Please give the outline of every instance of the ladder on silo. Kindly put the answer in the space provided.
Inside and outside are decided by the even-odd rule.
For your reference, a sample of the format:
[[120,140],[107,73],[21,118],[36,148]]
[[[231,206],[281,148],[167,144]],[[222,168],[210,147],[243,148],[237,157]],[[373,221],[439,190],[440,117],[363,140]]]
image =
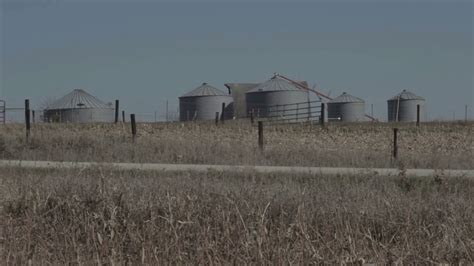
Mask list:
[[6,116],[6,102],[2,100],[0,100],[0,123],[5,124]]

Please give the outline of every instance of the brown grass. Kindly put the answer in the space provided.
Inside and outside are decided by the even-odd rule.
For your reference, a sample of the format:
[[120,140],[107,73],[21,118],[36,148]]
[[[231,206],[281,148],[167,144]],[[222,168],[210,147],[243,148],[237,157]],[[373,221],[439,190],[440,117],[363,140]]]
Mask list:
[[205,174],[120,171],[105,168],[68,170],[31,170],[15,168],[2,168],[0,172],[0,260],[5,264],[87,264],[228,264],[301,264],[316,263],[361,265],[365,263],[390,264],[423,264],[446,263],[469,265],[474,263],[474,181],[470,179],[446,179],[441,176],[422,179],[405,177],[286,175],[217,172]]
[[[86,264],[301,264],[316,263],[360,265],[364,263],[391,264],[474,264],[474,180],[465,178],[448,179],[440,175],[429,178],[410,178],[403,174],[399,177],[361,176],[336,176],[211,172],[206,174],[186,172],[174,173],[138,171],[121,171],[108,168],[39,170],[0,167],[0,261],[4,264]],[[22,124],[0,126],[0,158],[7,159],[117,162],[141,162],[276,165],[437,168],[473,169],[473,124],[426,124],[419,128],[400,124],[400,161],[391,161],[392,124],[331,125],[325,128],[303,125],[265,127],[265,149],[263,153],[257,149],[256,128],[243,121],[227,121],[225,125],[217,127],[210,123],[138,124],[138,139],[132,143],[128,125],[68,125],[34,124],[30,140],[26,143]]]
[[210,123],[139,124],[137,141],[133,143],[131,139],[129,125],[96,124],[92,125],[73,125],[39,124],[34,125],[30,142],[25,142],[23,125],[12,125],[0,126],[0,158],[8,159],[75,161],[181,163],[206,164],[282,165],[321,166],[384,167],[433,168],[474,169],[473,123],[466,124],[456,123],[425,124],[418,128],[411,125],[400,125],[399,150],[400,159],[396,164],[391,160],[392,142],[392,124],[374,124],[330,125],[323,129],[318,126],[298,125],[265,127],[265,152],[259,153],[257,147],[257,129],[247,121],[227,121],[224,126],[217,127]]

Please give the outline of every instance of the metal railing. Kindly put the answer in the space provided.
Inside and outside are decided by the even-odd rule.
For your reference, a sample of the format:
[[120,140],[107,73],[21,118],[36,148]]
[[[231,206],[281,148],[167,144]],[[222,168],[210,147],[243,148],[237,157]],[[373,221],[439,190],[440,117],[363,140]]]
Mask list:
[[253,116],[258,120],[273,124],[284,123],[290,123],[313,122],[319,122],[321,118],[321,101],[312,101],[308,102],[305,102],[289,104],[268,106],[264,107],[258,107],[253,110]]

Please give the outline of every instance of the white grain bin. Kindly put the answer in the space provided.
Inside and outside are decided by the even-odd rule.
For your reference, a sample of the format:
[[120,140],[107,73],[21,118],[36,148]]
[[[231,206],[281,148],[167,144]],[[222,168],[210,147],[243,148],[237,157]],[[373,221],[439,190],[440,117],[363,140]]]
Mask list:
[[388,107],[388,122],[417,122],[417,105],[420,105],[420,120],[423,121],[424,119],[424,111],[425,99],[410,92],[404,89],[401,93],[391,98],[387,101]]
[[107,104],[96,98],[82,89],[74,89],[74,90],[46,107],[44,111],[44,118],[45,122],[76,123],[110,122],[114,122],[114,109],[111,104]]
[[308,112],[309,98],[308,91],[302,89],[277,75],[276,75],[269,80],[259,85],[246,93],[246,101],[247,113],[253,112],[258,117],[280,116],[285,117],[296,117],[297,112]]
[[228,119],[233,117],[233,98],[228,94],[204,82],[202,85],[191,91],[179,97],[180,121],[201,120],[210,120],[215,119],[216,113],[218,111],[220,116],[222,112],[222,104],[225,103],[225,109],[224,114],[227,120]]
[[344,92],[339,96],[328,102],[328,118],[332,120],[346,122],[355,122],[366,121],[365,110],[365,102],[361,99]]

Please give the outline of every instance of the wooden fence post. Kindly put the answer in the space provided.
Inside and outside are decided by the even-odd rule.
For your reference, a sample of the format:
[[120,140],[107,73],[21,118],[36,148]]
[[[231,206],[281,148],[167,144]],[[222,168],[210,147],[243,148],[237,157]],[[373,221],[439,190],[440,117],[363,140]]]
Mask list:
[[260,150],[263,150],[264,146],[264,142],[263,127],[263,123],[262,121],[258,121],[258,145]]
[[465,105],[465,123],[469,122],[468,121],[468,105]]
[[35,124],[35,110],[33,110],[31,111],[32,115],[32,123]]
[[25,99],[25,115],[26,133],[26,138],[27,142],[30,135],[30,127],[31,129],[30,120],[30,108],[29,99]]
[[325,122],[325,104],[323,103],[321,103],[320,119],[320,121],[321,126],[324,126]]
[[398,128],[393,128],[393,158],[396,159],[397,159],[398,155],[398,147],[397,138],[398,132]]
[[225,103],[222,103],[221,114],[221,122],[223,125],[225,118]]
[[126,121],[125,116],[125,112],[126,111],[122,110],[122,122],[125,123]]
[[420,125],[420,106],[418,103],[417,107],[417,111],[416,122],[416,126],[419,127]]
[[133,141],[135,141],[137,131],[136,128],[135,114],[131,114],[130,117],[131,121],[131,125],[132,135]]
[[119,100],[115,100],[115,123],[118,123],[119,117]]

